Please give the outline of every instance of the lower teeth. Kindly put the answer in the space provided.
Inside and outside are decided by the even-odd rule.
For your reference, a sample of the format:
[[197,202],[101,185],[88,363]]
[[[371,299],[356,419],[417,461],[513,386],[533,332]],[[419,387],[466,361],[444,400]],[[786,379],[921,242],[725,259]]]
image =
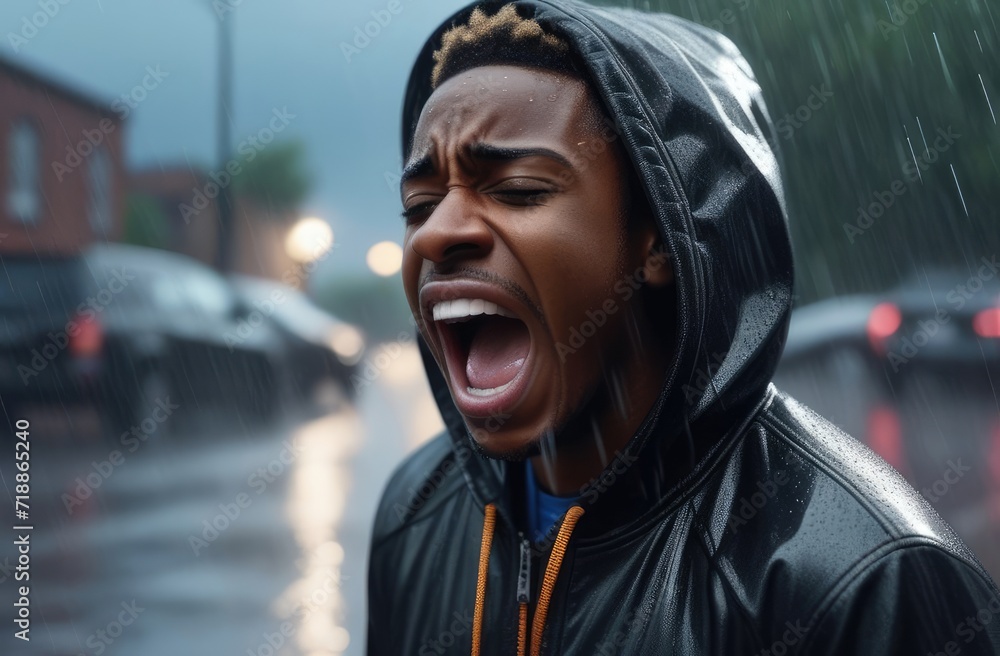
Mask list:
[[477,396],[489,396],[501,392],[507,388],[512,384],[513,380],[512,380],[502,385],[494,388],[486,389],[477,388],[470,386],[467,387],[467,391],[471,394]]

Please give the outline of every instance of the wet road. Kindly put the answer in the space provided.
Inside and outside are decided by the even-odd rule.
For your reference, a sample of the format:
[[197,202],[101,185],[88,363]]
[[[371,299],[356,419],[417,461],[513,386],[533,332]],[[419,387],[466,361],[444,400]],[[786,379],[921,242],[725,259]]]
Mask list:
[[[384,482],[405,453],[440,427],[415,351],[393,349],[391,361],[361,393],[354,406],[331,397],[317,410],[299,409],[270,426],[237,429],[200,417],[196,429],[169,434],[156,428],[144,440],[102,441],[88,413],[74,410],[61,416],[50,409],[30,409],[32,456],[30,583],[32,596],[30,645],[13,638],[14,571],[17,557],[10,538],[0,548],[1,607],[5,609],[0,642],[1,654],[257,655],[326,656],[363,653],[366,552],[373,513]],[[12,457],[3,457],[4,485],[13,497]]]
[[[76,656],[80,654],[327,656],[363,653],[366,555],[373,511],[385,480],[407,452],[441,428],[413,345],[393,345],[371,356],[371,381],[352,405],[332,396],[313,408],[294,410],[273,425],[236,427],[200,418],[194,428],[148,431],[142,440],[103,439],[88,413],[59,413],[47,408],[32,411],[31,571],[31,645],[13,639],[15,540],[4,510],[0,560],[1,654]],[[852,433],[875,446],[906,473],[973,547],[994,576],[1000,575],[1000,426],[994,398],[980,385],[916,376],[908,389],[887,393],[868,369],[851,358],[839,356],[784,371],[778,383]],[[3,456],[3,487],[13,496],[12,456]],[[2,448],[14,451],[9,438]]]

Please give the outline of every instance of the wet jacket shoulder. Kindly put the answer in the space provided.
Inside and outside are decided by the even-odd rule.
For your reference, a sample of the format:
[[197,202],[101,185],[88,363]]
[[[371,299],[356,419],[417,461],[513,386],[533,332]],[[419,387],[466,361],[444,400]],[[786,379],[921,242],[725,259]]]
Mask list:
[[408,457],[393,473],[382,495],[373,533],[373,547],[389,539],[408,524],[420,521],[423,517],[433,514],[441,500],[459,491],[464,484],[450,440],[444,432],[429,440]]
[[860,654],[931,653],[996,654],[1000,648],[1000,627],[983,623],[977,616],[1000,615],[1000,593],[981,565],[930,505],[901,476],[867,448],[788,396],[779,393],[765,408],[734,450],[719,490],[732,485],[739,493],[720,508],[706,486],[705,506],[698,511],[705,517],[729,516],[725,527],[704,525],[707,550],[717,545],[714,558],[724,572],[740,573],[726,583],[746,596],[746,608],[770,629],[761,648],[782,642],[792,654]]

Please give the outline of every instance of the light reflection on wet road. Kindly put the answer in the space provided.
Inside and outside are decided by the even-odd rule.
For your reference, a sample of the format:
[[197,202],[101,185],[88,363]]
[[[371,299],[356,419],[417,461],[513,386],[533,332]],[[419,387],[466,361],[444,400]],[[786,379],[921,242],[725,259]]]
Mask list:
[[[88,434],[86,415],[60,419],[42,408],[32,412],[32,566],[33,621],[30,646],[13,639],[8,610],[0,639],[0,653],[67,656],[79,654],[322,656],[364,653],[366,555],[373,512],[385,480],[406,452],[441,428],[415,349],[404,349],[358,398],[356,405],[336,404],[320,413],[299,411],[254,434],[204,427],[195,434],[157,434],[131,452],[120,443],[103,443]],[[14,582],[9,575],[2,583],[2,608],[12,609]],[[0,567],[15,560],[10,540],[0,550]],[[10,458],[3,458],[5,486],[11,488]],[[89,496],[85,486],[89,476],[96,489]],[[119,464],[111,464],[114,450],[121,452]]]

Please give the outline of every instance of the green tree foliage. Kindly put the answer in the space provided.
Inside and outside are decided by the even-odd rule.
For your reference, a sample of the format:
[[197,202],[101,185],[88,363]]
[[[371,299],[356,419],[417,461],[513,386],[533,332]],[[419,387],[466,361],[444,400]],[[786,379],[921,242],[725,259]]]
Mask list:
[[127,243],[154,248],[169,249],[171,231],[168,217],[157,200],[144,194],[130,194],[126,200],[126,209],[124,221],[124,235],[123,240]]
[[[797,261],[797,291],[800,302],[834,294],[882,289],[932,266],[950,266],[961,272],[981,257],[1000,251],[1000,132],[988,103],[1000,120],[1000,78],[997,21],[1000,11],[987,0],[834,0],[830,2],[794,2],[790,0],[656,0],[638,3],[642,9],[676,14],[724,32],[741,48],[759,78],[781,152]],[[945,149],[934,148],[936,139],[950,128],[953,142]],[[825,102],[808,104],[817,91],[825,92]]]
[[300,141],[289,141],[282,143],[274,143],[259,151],[253,159],[242,163],[242,169],[234,179],[234,191],[237,196],[250,200],[268,210],[267,216],[283,216],[299,207],[311,189],[311,180],[306,170],[305,147]]

